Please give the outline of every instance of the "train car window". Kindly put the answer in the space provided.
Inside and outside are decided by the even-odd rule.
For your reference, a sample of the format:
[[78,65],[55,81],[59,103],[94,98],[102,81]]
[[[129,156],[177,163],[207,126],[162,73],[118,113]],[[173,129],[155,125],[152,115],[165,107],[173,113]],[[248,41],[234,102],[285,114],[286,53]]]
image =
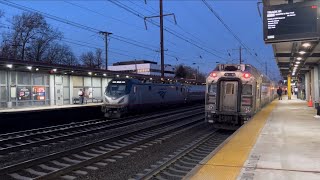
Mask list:
[[236,71],[239,69],[237,67],[233,66],[225,66],[224,69],[226,71]]
[[230,95],[234,94],[234,84],[229,83],[227,84],[226,85],[226,94]]
[[242,95],[252,95],[252,85],[246,84],[245,83],[242,87]]
[[149,91],[151,91],[151,86],[149,86]]

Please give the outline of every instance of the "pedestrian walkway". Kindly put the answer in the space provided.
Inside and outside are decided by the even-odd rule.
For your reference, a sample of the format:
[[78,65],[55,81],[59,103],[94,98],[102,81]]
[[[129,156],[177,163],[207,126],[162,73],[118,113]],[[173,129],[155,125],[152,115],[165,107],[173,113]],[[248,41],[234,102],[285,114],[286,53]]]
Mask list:
[[245,180],[249,179],[268,180],[299,180],[303,179],[310,180],[320,180],[320,118],[315,118],[316,112],[315,108],[308,106],[306,101],[299,100],[293,95],[292,100],[288,100],[287,96],[283,96],[283,100],[276,100],[263,109],[253,117],[254,118],[236,132],[232,138],[227,142],[206,161],[201,162],[198,167],[187,176],[187,179],[219,179],[234,179]]

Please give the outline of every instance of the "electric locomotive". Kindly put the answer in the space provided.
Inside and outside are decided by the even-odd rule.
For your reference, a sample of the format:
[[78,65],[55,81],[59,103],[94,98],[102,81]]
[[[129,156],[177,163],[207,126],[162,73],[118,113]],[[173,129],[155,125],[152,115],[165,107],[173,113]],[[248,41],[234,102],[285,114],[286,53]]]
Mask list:
[[265,105],[272,101],[276,97],[275,84],[251,65],[247,64],[219,64],[209,75],[206,80],[205,116],[206,122],[211,124],[216,128],[223,129],[234,130],[240,127]]

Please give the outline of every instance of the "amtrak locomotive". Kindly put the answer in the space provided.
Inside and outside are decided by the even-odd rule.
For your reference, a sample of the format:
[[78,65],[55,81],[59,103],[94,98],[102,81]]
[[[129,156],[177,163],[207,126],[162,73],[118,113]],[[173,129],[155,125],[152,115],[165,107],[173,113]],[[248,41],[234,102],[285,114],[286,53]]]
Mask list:
[[234,130],[238,128],[248,120],[265,105],[271,102],[276,96],[276,89],[275,84],[251,65],[245,64],[219,64],[210,74],[206,81],[205,116],[207,122],[220,129],[225,129]]
[[112,118],[118,118],[131,112],[137,112],[144,111],[148,109],[157,108],[164,106],[176,105],[198,101],[204,101],[205,91],[205,86],[197,86],[177,84],[144,83],[136,79],[123,79],[119,78],[111,80],[105,90],[104,103],[102,107],[102,111],[105,115],[105,117]]

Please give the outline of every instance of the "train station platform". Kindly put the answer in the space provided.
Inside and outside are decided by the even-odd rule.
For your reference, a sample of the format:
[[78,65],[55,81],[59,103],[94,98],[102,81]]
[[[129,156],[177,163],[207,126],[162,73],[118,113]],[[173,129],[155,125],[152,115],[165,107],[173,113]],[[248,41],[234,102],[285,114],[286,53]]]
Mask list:
[[89,107],[96,106],[100,106],[104,103],[87,103],[85,104],[77,104],[63,105],[45,106],[41,106],[23,107],[15,108],[7,109],[9,108],[4,109],[0,109],[0,114],[3,113],[11,113],[24,112],[41,111],[51,110],[68,109],[72,108]]
[[281,100],[275,100],[264,108],[258,113],[247,123],[238,130],[187,175],[185,179],[200,180],[216,180],[236,179],[241,180],[257,179],[268,180],[272,179],[283,180],[281,179],[296,180],[304,179],[313,180],[320,179],[320,118],[315,118],[316,110],[312,107],[307,107],[307,102],[297,99],[287,100],[286,97]]

